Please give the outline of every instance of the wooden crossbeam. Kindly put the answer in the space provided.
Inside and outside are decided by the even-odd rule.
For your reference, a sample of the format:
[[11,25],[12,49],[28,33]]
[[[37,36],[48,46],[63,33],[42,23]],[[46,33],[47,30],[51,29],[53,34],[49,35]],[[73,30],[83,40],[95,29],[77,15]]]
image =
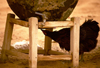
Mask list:
[[[70,27],[74,25],[72,21],[48,21],[44,23],[46,24],[42,27],[41,27],[41,23],[43,22],[39,22],[38,24],[38,28],[50,28],[61,27]],[[29,22],[20,20],[18,19],[13,18],[9,18],[10,23],[16,24],[19,25],[26,27],[29,27]]]
[[38,55],[38,60],[41,61],[49,61],[62,60],[72,60],[72,56],[70,55],[50,55],[48,56]]
[[39,28],[49,28],[62,27],[70,27],[74,25],[72,21],[47,21],[43,27],[41,27],[40,23],[42,23],[43,22],[39,22]]
[[21,26],[28,27],[29,27],[29,22],[17,19],[13,18],[9,18],[10,23],[16,24]]

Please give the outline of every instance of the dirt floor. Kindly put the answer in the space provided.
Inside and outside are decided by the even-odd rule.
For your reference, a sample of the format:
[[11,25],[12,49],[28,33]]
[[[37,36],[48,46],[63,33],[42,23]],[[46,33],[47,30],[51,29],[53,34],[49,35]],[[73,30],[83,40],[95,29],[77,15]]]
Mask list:
[[[71,15],[70,17],[80,17],[80,19],[81,25],[83,22],[84,21],[89,17],[91,17],[98,22],[99,22],[99,27],[100,25],[100,0],[79,0],[79,1],[75,9]],[[19,50],[12,49],[13,53],[14,51],[16,55],[10,55],[8,60],[4,63],[0,63],[0,68],[28,68],[29,65],[28,60],[28,54],[23,53]],[[80,62],[79,64],[79,68],[100,68],[100,35],[99,35],[97,39],[98,39],[98,43],[96,48],[90,52],[85,53],[84,56],[84,62]],[[1,23],[0,28],[0,47],[2,47],[2,46],[4,35],[5,26],[7,13],[13,13],[11,9],[9,7],[6,1],[7,0],[0,0],[0,25]],[[20,27],[22,26],[15,25],[14,28],[13,33],[12,40],[11,44],[15,44],[13,43],[18,42],[24,40],[28,41],[29,39],[29,29],[25,27]],[[71,61],[64,61],[60,60],[62,61],[38,61],[38,68],[71,68],[72,64],[71,65]],[[44,44],[44,36],[40,30],[38,30],[38,43],[42,48]],[[53,44],[52,49],[56,51],[62,51],[59,47],[57,43],[51,43]],[[100,34],[100,32],[98,33]],[[63,52],[65,52],[64,50]]]

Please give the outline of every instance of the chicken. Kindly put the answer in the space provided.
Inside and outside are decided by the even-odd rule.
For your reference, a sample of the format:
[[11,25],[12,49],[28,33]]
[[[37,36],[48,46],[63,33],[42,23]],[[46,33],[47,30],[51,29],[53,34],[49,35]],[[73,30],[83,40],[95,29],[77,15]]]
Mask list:
[[51,32],[46,30],[42,30],[42,31],[45,35],[49,37],[55,41],[58,42],[61,48],[64,49],[64,48],[69,51],[70,49],[70,28],[66,28],[59,31],[57,31]]
[[[85,21],[84,24],[83,23],[80,27],[80,40],[79,53],[81,56],[82,61],[83,59],[82,56],[83,58],[83,53],[86,52],[88,52],[95,48],[97,43],[97,39],[99,30],[98,22],[91,20],[87,20],[89,21]],[[70,51],[70,28],[66,28],[62,29],[58,31],[51,32],[46,30],[42,30],[42,31],[45,35],[49,37],[55,41],[59,43],[60,48],[64,49],[68,51]]]

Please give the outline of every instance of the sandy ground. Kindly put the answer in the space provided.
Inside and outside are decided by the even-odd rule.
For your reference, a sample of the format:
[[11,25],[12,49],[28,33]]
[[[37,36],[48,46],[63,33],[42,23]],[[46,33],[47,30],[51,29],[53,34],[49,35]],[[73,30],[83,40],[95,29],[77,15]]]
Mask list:
[[[98,22],[99,22],[99,26],[100,24],[100,0],[79,0],[79,1],[75,9],[71,15],[70,17],[80,17],[80,22],[83,23],[81,22],[85,21],[86,18],[91,16],[92,18]],[[16,57],[15,55],[10,55],[8,61],[5,62],[7,63],[0,63],[0,68],[28,68],[29,64],[28,63],[28,54],[21,53],[20,51],[12,49],[12,51],[16,53]],[[84,54],[84,60],[85,60],[84,62],[80,62],[79,67],[82,68],[100,68],[100,34],[97,39],[98,39],[98,43],[96,48],[90,52]],[[7,0],[0,0],[0,47],[2,46],[4,35],[5,26],[7,13],[13,13],[11,9],[9,7],[6,1]],[[18,42],[24,40],[28,41],[29,39],[29,35],[28,31],[29,33],[29,29],[25,27],[20,27],[22,26],[15,25],[14,28],[13,33],[12,40],[11,44],[15,44],[13,43]],[[70,68],[71,66],[71,61],[38,61],[38,68]],[[40,30],[38,30],[38,44],[43,47],[44,41],[44,36]],[[58,44],[57,43],[53,43],[54,47],[53,45],[52,48],[54,50],[62,51],[58,46]],[[63,52],[65,52],[64,50]]]

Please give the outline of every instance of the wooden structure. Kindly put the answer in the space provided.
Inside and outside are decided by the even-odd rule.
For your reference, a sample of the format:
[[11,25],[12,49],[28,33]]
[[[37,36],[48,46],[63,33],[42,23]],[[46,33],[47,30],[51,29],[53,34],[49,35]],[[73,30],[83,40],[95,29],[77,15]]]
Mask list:
[[[37,59],[40,60],[72,60],[73,65],[74,67],[78,67],[79,63],[79,34],[80,30],[79,26],[80,26],[79,22],[79,18],[77,17],[71,18],[71,21],[47,21],[43,27],[41,27],[41,22],[38,22],[38,19],[35,17],[33,17],[29,18],[29,22],[24,21],[16,19],[15,20],[15,15],[13,14],[8,14],[7,16],[7,20],[6,25],[4,38],[2,50],[2,54],[1,57],[2,61],[5,61],[7,58],[6,53],[9,49],[10,51],[11,40],[13,29],[13,25],[16,24],[26,27],[29,27],[29,40],[30,44],[29,49],[29,64],[30,68],[37,68]],[[38,32],[38,28],[46,28],[48,30],[52,31],[54,27],[70,27],[71,33],[70,37],[71,43],[70,42],[71,50],[69,55],[68,55],[64,53],[51,50],[51,40],[50,38],[46,36],[45,39],[45,41],[44,50],[37,50],[37,45],[38,35],[37,37]],[[44,56],[40,57],[36,54],[38,53],[39,54],[44,54]]]

